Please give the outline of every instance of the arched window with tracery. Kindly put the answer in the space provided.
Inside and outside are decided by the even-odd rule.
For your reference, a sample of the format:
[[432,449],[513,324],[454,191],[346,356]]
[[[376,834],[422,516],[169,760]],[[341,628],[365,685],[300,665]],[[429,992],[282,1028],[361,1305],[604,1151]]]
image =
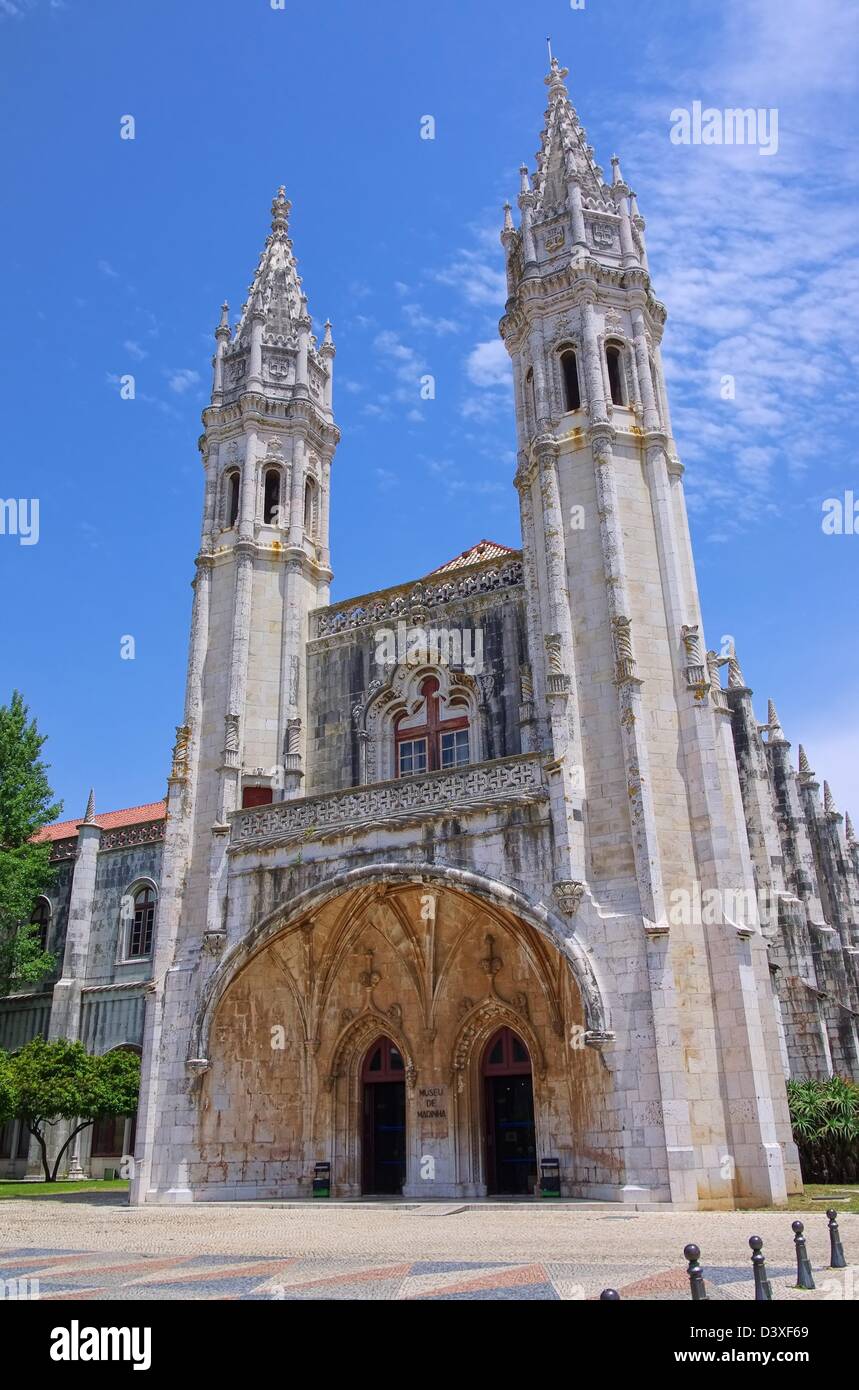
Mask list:
[[441,698],[439,680],[434,676],[427,676],[420,685],[420,700],[414,709],[398,716],[395,725],[395,770],[397,778],[466,766],[472,758],[472,730],[470,726],[469,708],[465,699],[455,694],[445,701]]
[[581,397],[576,352],[571,348],[566,348],[561,353],[560,360],[565,412],[572,412],[581,409]]

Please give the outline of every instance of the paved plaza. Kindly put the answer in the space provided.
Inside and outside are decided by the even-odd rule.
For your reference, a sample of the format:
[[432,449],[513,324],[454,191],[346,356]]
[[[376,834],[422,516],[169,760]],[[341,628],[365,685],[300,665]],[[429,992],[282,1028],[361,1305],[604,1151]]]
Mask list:
[[[841,1299],[859,1294],[859,1268],[830,1272],[827,1222],[824,1210],[803,1216],[817,1290],[796,1292],[791,1212],[637,1212],[606,1204],[473,1203],[213,1204],[171,1208],[128,1208],[123,1194],[4,1202],[0,1224],[0,1280],[36,1279],[41,1300],[160,1299],[298,1300],[317,1299],[571,1300],[595,1298],[604,1287],[616,1287],[626,1299],[689,1299],[682,1246],[696,1241],[711,1297],[745,1300],[753,1298],[749,1235],[762,1236],[774,1299]],[[843,1215],[840,1224],[846,1256],[859,1259],[859,1216]]]

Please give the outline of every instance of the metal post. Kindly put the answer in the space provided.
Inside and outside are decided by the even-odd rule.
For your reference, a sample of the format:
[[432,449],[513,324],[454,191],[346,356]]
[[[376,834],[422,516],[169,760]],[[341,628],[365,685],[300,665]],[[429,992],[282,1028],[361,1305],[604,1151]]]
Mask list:
[[812,1290],[816,1288],[807,1251],[803,1222],[797,1220],[792,1223],[792,1228],[795,1234],[795,1242],[797,1258],[797,1282],[795,1287],[799,1289]]
[[772,1301],[772,1291],[767,1275],[764,1255],[762,1251],[762,1237],[754,1236],[749,1239],[749,1244],[753,1252],[752,1258],[756,1301]]
[[831,1250],[830,1268],[847,1268],[847,1263],[844,1254],[837,1222],[837,1210],[828,1208],[826,1213],[828,1218]]
[[699,1262],[700,1250],[697,1245],[690,1243],[685,1246],[683,1253],[688,1262],[687,1273],[690,1281],[691,1297],[693,1301],[709,1301],[704,1280],[702,1267]]

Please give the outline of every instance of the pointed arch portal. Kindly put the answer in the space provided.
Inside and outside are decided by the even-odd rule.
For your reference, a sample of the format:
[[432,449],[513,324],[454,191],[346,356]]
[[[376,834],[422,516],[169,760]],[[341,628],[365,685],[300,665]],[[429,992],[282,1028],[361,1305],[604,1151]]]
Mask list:
[[416,874],[392,871],[382,876],[363,874],[283,906],[223,960],[197,1025],[199,1194],[213,1187],[261,1196],[308,1196],[315,1164],[329,1163],[333,1196],[402,1195],[415,1199],[534,1193],[540,1157],[567,1149],[565,1184],[572,1187],[576,1162],[592,1167],[594,1119],[604,1112],[612,1080],[596,1048],[581,1044],[598,1013],[573,953],[536,918],[528,921],[499,890],[477,892],[477,878],[452,870]]
[[401,1194],[406,1175],[406,1093],[404,1060],[395,1043],[388,1036],[381,1036],[369,1047],[362,1069],[362,1191],[366,1194]]

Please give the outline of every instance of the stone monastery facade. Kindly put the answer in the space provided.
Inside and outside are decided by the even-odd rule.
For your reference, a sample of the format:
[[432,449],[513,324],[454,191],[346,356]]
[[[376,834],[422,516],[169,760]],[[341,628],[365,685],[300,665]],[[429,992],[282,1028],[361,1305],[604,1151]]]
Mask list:
[[[564,1195],[722,1208],[781,1202],[802,1183],[788,1119],[784,1078],[859,1074],[859,844],[799,747],[797,766],[773,705],[761,724],[735,654],[711,651],[704,636],[678,456],[659,349],[667,312],[651,288],[642,216],[615,157],[606,183],[553,59],[537,171],[522,168],[518,226],[508,204],[502,231],[509,299],[499,328],[513,366],[522,549],[483,542],[428,576],[358,598],[330,604],[329,499],[336,442],[331,324],[316,342],[293,250],[283,189],[240,322],[217,326],[213,392],[200,443],[206,477],[184,715],[177,733],[166,802],[49,828],[59,875],[40,912],[62,968],[45,988],[0,1003],[0,1045],[15,1046],[38,1031],[82,1038],[90,1048],[142,1047],[143,1075],[132,1201],[169,1203],[209,1198],[309,1196],[317,1164],[338,1196],[385,1192],[452,1198],[533,1191],[546,1160],[556,1160]],[[100,1172],[132,1144],[129,1121],[121,1135],[87,1137],[71,1166]],[[0,1164],[27,1163],[12,1132]]]

